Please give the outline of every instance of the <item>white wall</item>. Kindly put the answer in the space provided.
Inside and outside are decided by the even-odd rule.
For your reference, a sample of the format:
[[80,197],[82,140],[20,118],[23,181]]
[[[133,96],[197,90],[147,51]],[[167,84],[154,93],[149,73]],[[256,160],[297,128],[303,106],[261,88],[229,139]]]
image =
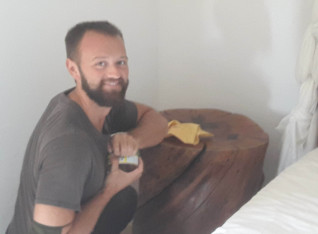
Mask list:
[[270,142],[264,165],[266,182],[275,177],[280,150],[280,134],[274,129],[282,117],[286,115],[297,102],[298,94],[298,85],[295,80],[295,69],[298,52],[305,29],[310,20],[312,0],[198,0],[194,1],[188,0],[162,0],[159,5],[159,21],[158,74],[160,83],[158,104],[158,108],[176,108],[180,107],[199,108],[216,108],[246,115],[256,122],[269,134]]
[[0,106],[1,110],[0,123],[0,233],[4,233],[5,229],[11,218],[17,190],[22,160],[28,139],[35,125],[52,96],[74,85],[73,79],[69,76],[65,68],[65,60],[64,37],[69,28],[80,21],[106,19],[116,24],[123,31],[131,67],[130,72],[131,85],[127,96],[139,101],[152,105],[156,98],[152,94],[157,92],[157,80],[156,73],[157,61],[156,10],[150,1],[144,0],[125,1],[121,0],[110,0],[106,1],[98,0],[81,1],[73,0],[48,1],[36,0],[25,1],[19,0],[6,1],[0,0],[0,26],[1,30],[0,43]]
[[88,0],[49,1],[33,0],[28,1],[16,0],[7,1],[1,0],[0,5],[0,107],[2,112],[0,119],[0,232],[3,233],[12,215],[24,151],[29,137],[36,123],[51,97],[57,93],[73,85],[73,81],[67,73],[64,65],[65,57],[63,40],[67,29],[76,23],[85,20],[108,19],[121,28],[124,34],[130,62],[131,80],[128,97],[161,109],[190,107],[197,108],[217,108],[247,115],[262,126],[270,136],[270,143],[265,162],[265,173],[268,181],[275,175],[279,153],[279,135],[274,128],[282,117],[287,114],[297,101],[298,87],[294,79],[295,64],[299,48],[305,28],[310,18],[312,0],[133,0]]

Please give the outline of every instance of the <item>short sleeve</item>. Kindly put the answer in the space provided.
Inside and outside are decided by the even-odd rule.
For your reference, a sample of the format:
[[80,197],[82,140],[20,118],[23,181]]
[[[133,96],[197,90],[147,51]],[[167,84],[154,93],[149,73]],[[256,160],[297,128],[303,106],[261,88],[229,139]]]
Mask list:
[[125,100],[123,104],[116,107],[113,107],[105,122],[106,126],[105,126],[110,134],[118,132],[128,131],[136,127],[137,123],[137,115],[138,115],[136,106],[133,102],[126,100]]
[[39,177],[37,186],[35,202],[45,204],[61,207],[77,211],[81,210],[81,200],[85,183],[89,175],[91,168],[91,159],[89,156],[89,151],[90,147],[86,138],[81,136],[63,136],[65,137],[60,137],[49,143],[43,150],[43,160],[41,164],[38,177]]

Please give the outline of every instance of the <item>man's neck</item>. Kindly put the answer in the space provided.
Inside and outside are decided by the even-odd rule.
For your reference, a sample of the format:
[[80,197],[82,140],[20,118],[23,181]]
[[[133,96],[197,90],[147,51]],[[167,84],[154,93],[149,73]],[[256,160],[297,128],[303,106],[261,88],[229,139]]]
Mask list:
[[111,107],[102,107],[98,105],[88,97],[86,93],[82,90],[80,90],[77,86],[73,91],[69,93],[68,97],[79,105],[83,110],[93,125],[98,131],[102,132],[103,127],[106,116],[107,116],[111,109]]

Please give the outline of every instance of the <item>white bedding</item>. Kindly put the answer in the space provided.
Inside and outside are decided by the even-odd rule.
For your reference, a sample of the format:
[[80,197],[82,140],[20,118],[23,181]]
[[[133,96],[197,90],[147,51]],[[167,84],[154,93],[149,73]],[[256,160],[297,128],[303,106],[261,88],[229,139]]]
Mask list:
[[216,229],[212,234],[229,234],[233,233],[246,234],[285,234],[296,233],[305,234],[318,233],[318,148],[303,157],[297,162],[286,169],[278,176],[257,193],[254,197],[225,222],[222,226]]

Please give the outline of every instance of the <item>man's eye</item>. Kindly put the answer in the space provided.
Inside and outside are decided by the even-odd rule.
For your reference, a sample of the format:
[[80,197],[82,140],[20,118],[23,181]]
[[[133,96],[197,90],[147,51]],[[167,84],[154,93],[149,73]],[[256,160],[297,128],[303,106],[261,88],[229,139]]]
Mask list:
[[122,60],[123,61],[119,61],[118,64],[119,65],[126,65],[128,63],[126,61]]
[[101,61],[96,64],[98,67],[105,67],[106,65],[107,64],[103,61]]

